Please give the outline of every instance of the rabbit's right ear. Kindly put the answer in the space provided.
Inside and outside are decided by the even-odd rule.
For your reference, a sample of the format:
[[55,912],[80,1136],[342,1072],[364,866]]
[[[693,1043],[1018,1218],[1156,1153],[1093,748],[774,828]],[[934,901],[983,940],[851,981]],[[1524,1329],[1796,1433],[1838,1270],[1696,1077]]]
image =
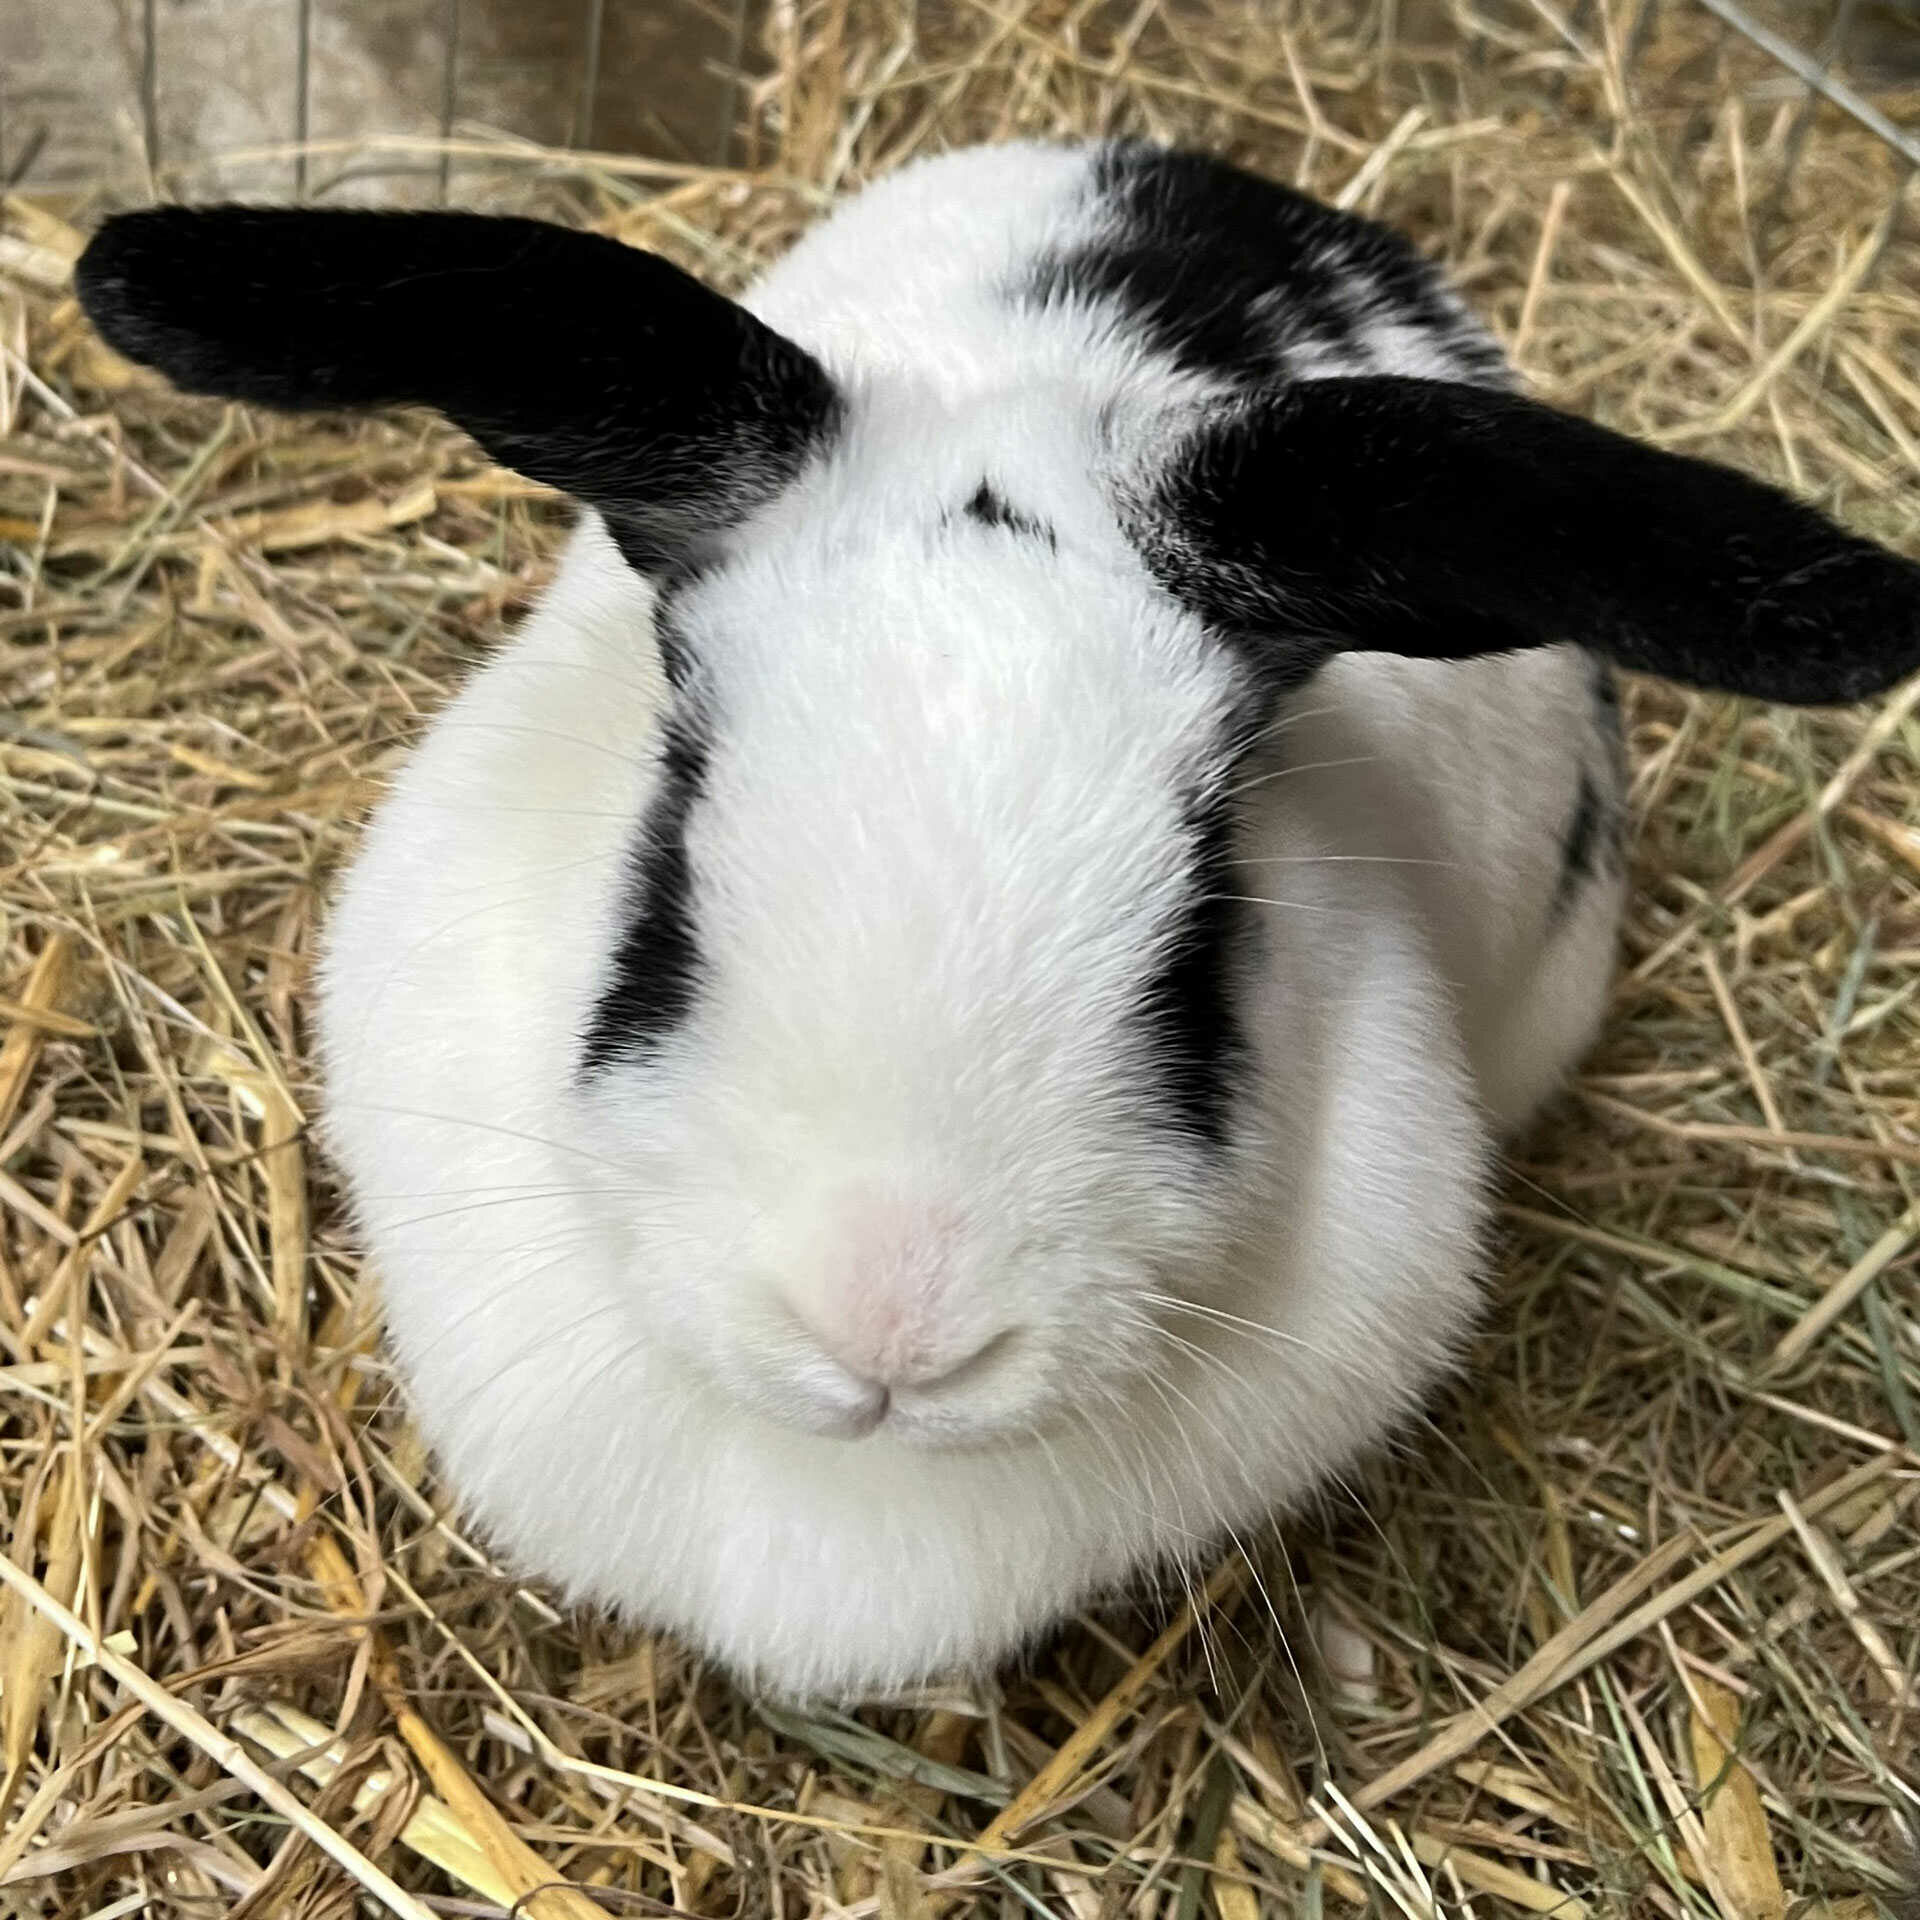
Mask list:
[[813,357],[663,259],[607,239],[536,221],[466,214],[166,207],[119,216],[104,225],[79,262],[75,283],[85,311],[110,346],[191,390],[298,412],[419,403],[445,413],[502,463],[601,508],[630,557],[649,569],[671,565],[779,490],[829,437],[841,407],[831,380]]
[[1572,640],[1631,668],[1701,687],[1808,705],[1849,702],[1881,692],[1920,667],[1920,567],[1858,537],[1773,488],[1722,466],[1661,451],[1506,391],[1442,381],[1373,376],[1303,381],[1204,426],[1130,505],[1136,539],[1161,582],[1231,640],[1272,686],[1294,685],[1339,650],[1372,650],[1454,659]]

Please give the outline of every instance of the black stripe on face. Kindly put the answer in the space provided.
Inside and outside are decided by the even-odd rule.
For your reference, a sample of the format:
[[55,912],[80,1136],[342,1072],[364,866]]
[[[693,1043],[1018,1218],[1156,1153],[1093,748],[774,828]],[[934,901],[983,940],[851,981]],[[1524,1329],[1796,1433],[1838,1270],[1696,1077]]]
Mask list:
[[661,742],[659,783],[645,819],[629,886],[626,926],[614,954],[611,980],[593,1010],[582,1045],[581,1070],[588,1075],[618,1060],[635,1058],[654,1048],[689,1016],[698,994],[702,969],[692,897],[692,873],[687,841],[688,820],[704,789],[709,758],[706,736],[683,715],[667,721]]
[[1232,807],[1224,795],[1192,799],[1186,816],[1193,858],[1189,892],[1165,937],[1159,962],[1144,986],[1139,1005],[1150,1061],[1164,1095],[1165,1112],[1180,1131],[1216,1151],[1227,1144],[1232,1100],[1246,1063],[1247,1049],[1233,992],[1234,956],[1244,934],[1244,913],[1234,896]]

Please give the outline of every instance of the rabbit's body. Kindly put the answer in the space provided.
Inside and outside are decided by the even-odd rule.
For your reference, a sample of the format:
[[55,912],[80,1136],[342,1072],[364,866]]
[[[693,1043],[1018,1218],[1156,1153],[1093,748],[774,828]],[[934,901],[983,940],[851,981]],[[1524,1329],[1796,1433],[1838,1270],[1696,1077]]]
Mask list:
[[[1238,893],[1256,924],[1244,1008],[1263,1106],[1234,1215],[1206,1238],[1199,1313],[1177,1315],[1121,1430],[1098,1402],[1024,1443],[936,1450],[881,1430],[853,1444],[726,1408],[678,1343],[653,1339],[650,1276],[618,1231],[623,1181],[611,1126],[564,1066],[603,1017],[605,955],[630,910],[633,823],[653,807],[664,686],[648,674],[652,591],[590,522],[537,617],[445,716],[402,776],[335,911],[324,1009],[334,1133],[385,1277],[389,1326],[426,1432],[501,1544],[580,1594],[672,1627],[785,1684],[843,1690],[991,1657],[1143,1562],[1183,1556],[1338,1468],[1415,1402],[1471,1323],[1490,1122],[1517,1122],[1589,1037],[1607,976],[1619,890],[1608,821],[1617,811],[1612,707],[1573,648],[1455,664],[1355,655],[1326,667],[1269,719],[1270,738],[1240,765]],[[1113,219],[1091,188],[1092,154],[1018,149],[965,154],[894,177],[802,242],[747,304],[887,404],[840,453],[839,501],[815,493],[721,595],[731,657],[708,691],[727,764],[707,771],[711,809],[736,785],[740,846],[714,824],[711,863],[752,905],[718,943],[752,982],[789,981],[794,999],[728,1012],[726,1061],[702,1064],[738,1103],[845,1128],[843,1074],[856,1118],[829,1163],[884,1164],[890,1130],[937,1163],[991,1159],[1041,1085],[990,1091],[976,1117],[925,1055],[952,1043],[1031,1066],[1035,1020],[1074,1017],[1069,973],[1137,975],[1138,933],[1103,939],[1059,905],[1086,860],[1165,842],[1164,791],[1108,777],[1139,737],[1131,702],[1160,707],[1170,737],[1231,710],[1231,669],[1195,631],[1136,632],[1137,567],[1086,459],[1098,411],[1131,404],[1116,441],[1179,430],[1169,411],[1217,401],[1230,379],[1149,348],[1124,306],[1009,297],[1040,260],[1083,254]],[[916,1056],[934,1106],[866,1133],[889,1062]],[[1063,643],[1031,627],[1034,605],[1110,594],[1120,604]],[[970,893],[953,836],[998,810],[1013,847],[980,849]],[[1404,315],[1379,318],[1380,339],[1404,354],[1439,351]],[[936,647],[898,635],[925,596],[944,609]],[[984,482],[1022,529],[952,511]],[[863,524],[868,501],[914,498],[919,525]],[[820,609],[831,623],[809,650],[789,638]],[[899,845],[850,854],[849,824]],[[1064,778],[1080,799],[1066,818],[1048,789]],[[1056,1152],[1087,1152],[1063,1116]]]
[[[115,223],[82,263],[82,294],[116,343],[194,384],[281,406],[431,399],[504,457],[592,504],[539,611],[438,721],[387,799],[336,907],[321,994],[330,1130],[382,1280],[395,1356],[452,1482],[514,1560],[784,1690],[854,1693],[996,1659],[1116,1581],[1198,1556],[1342,1467],[1411,1410],[1471,1328],[1496,1137],[1527,1116],[1589,1039],[1603,1003],[1620,900],[1621,778],[1610,672],[1592,655],[1781,698],[1857,697],[1920,659],[1915,571],[1738,475],[1648,451],[1511,395],[1490,341],[1403,242],[1210,161],[1112,145],[966,152],[906,170],[836,213],[733,308],[651,257],[525,222],[163,211]],[[499,371],[536,324],[561,333],[521,389]]]
[[[797,1432],[727,1403],[678,1346],[650,1339],[651,1290],[602,1216],[627,1204],[607,1133],[554,1062],[573,1058],[605,986],[603,951],[617,935],[662,699],[641,645],[651,595],[592,523],[580,530],[542,609],[450,707],[397,779],[334,909],[324,1009],[332,1135],[380,1266],[389,1332],[423,1429],[494,1540],[577,1595],[683,1633],[747,1672],[830,1693],[897,1684],[943,1665],[989,1660],[1144,1562],[1191,1552],[1333,1473],[1411,1409],[1472,1324],[1494,1111],[1516,1120],[1588,1040],[1608,978],[1620,884],[1609,844],[1568,868],[1582,762],[1608,770],[1615,750],[1590,661],[1572,649],[1445,665],[1357,655],[1331,664],[1294,698],[1250,801],[1238,886],[1279,903],[1256,909],[1267,960],[1246,1001],[1272,1075],[1268,1204],[1251,1207],[1199,1314],[1172,1316],[1160,1390],[1022,1445],[935,1451],[876,1432],[859,1441]],[[856,707],[813,713],[791,748],[859,723]]]

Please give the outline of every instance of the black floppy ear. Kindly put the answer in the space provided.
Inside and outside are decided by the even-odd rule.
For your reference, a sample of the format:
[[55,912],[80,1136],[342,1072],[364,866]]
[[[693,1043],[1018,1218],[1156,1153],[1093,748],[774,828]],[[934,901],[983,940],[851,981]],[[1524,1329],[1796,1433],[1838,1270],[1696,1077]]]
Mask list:
[[157,208],[110,219],[77,265],[76,286],[88,316],[111,346],[189,389],[297,412],[420,403],[443,412],[501,462],[603,509],[639,563],[658,564],[757,505],[791,477],[830,431],[840,405],[827,374],[807,353],[663,259],[606,239],[535,221],[460,213]]
[[1765,485],[1726,468],[1656,450],[1507,392],[1410,378],[1371,377],[1303,382],[1201,432],[1140,503],[1137,532],[1155,574],[1280,684],[1293,683],[1340,649],[1451,659],[1571,639],[1625,666],[1701,687],[1802,704],[1846,703],[1879,693],[1920,666],[1920,569]]

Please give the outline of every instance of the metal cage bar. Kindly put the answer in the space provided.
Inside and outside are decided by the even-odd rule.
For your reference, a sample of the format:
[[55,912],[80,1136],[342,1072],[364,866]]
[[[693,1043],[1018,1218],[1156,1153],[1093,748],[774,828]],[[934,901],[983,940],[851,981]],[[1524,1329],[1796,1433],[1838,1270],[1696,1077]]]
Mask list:
[[296,16],[294,138],[295,143],[294,176],[294,193],[296,200],[304,201],[307,196],[308,172],[308,146],[310,123],[310,93],[312,26],[312,0],[295,0]]
[[439,157],[438,190],[440,200],[444,203],[449,199],[452,170],[450,144],[458,110],[461,0],[444,0],[444,48],[440,118],[441,153]]
[[1915,140],[1855,90],[1826,71],[1826,66],[1753,18],[1734,0],[1695,0],[1805,83],[1810,91],[1825,98],[1865,126],[1914,167],[1920,167],[1920,141]]

